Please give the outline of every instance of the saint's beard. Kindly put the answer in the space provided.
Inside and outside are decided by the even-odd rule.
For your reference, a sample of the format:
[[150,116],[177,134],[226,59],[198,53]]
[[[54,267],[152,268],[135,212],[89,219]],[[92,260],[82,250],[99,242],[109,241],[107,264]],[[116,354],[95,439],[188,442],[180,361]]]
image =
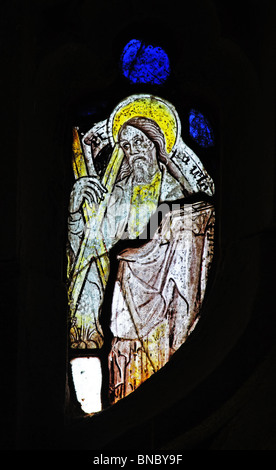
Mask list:
[[152,163],[145,159],[139,159],[133,163],[132,170],[133,182],[140,185],[143,184],[149,184],[152,180],[158,168],[156,164],[156,166],[152,164]]

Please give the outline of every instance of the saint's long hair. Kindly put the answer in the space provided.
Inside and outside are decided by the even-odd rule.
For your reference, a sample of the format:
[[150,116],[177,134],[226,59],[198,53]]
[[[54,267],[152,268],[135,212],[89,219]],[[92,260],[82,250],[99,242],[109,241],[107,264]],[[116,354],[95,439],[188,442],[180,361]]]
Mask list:
[[[160,160],[165,159],[165,162],[168,158],[168,154],[166,150],[166,143],[164,135],[162,131],[156,122],[152,119],[138,116],[130,119],[123,124],[119,132],[118,137],[118,141],[120,142],[121,133],[126,126],[131,126],[136,128],[143,132],[154,144],[156,148],[157,152],[157,159]],[[132,171],[126,158],[124,158],[121,168],[118,175],[117,181],[123,180],[126,176],[130,175]]]

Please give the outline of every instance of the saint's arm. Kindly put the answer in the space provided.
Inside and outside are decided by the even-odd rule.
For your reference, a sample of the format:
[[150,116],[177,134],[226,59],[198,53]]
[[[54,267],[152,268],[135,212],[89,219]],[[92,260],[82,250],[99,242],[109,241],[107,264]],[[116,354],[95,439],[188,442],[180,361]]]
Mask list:
[[[130,201],[129,193],[127,185],[124,188],[119,185],[115,185],[103,219],[99,230],[95,239],[95,243],[98,245],[99,238],[103,241],[103,246],[106,253],[122,238],[128,220]],[[69,243],[75,257],[77,255],[86,227],[81,208],[79,211],[69,214],[68,223],[68,235]]]
[[70,213],[68,219],[68,241],[71,249],[73,253],[73,257],[75,258],[78,252],[84,229],[84,222],[83,217],[81,212],[80,211],[75,213]]

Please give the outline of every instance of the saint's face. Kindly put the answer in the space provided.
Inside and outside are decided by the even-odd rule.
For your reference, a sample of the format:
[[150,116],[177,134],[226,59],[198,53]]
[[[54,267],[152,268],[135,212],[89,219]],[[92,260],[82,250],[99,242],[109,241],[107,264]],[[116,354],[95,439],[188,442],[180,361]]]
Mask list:
[[137,182],[147,182],[156,173],[158,166],[156,154],[156,149],[154,143],[141,131],[132,126],[127,126],[121,131],[120,141],[120,145],[123,150],[131,169],[133,170],[134,177]]

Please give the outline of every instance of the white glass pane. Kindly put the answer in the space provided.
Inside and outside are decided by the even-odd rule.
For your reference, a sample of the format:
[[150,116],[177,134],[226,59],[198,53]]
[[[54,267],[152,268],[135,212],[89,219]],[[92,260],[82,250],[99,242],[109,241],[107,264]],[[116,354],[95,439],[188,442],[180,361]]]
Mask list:
[[100,360],[96,357],[86,357],[84,358],[76,358],[71,360],[72,374],[77,397],[82,409],[86,413],[92,413],[101,411],[102,407],[101,400],[101,390],[102,376]]

